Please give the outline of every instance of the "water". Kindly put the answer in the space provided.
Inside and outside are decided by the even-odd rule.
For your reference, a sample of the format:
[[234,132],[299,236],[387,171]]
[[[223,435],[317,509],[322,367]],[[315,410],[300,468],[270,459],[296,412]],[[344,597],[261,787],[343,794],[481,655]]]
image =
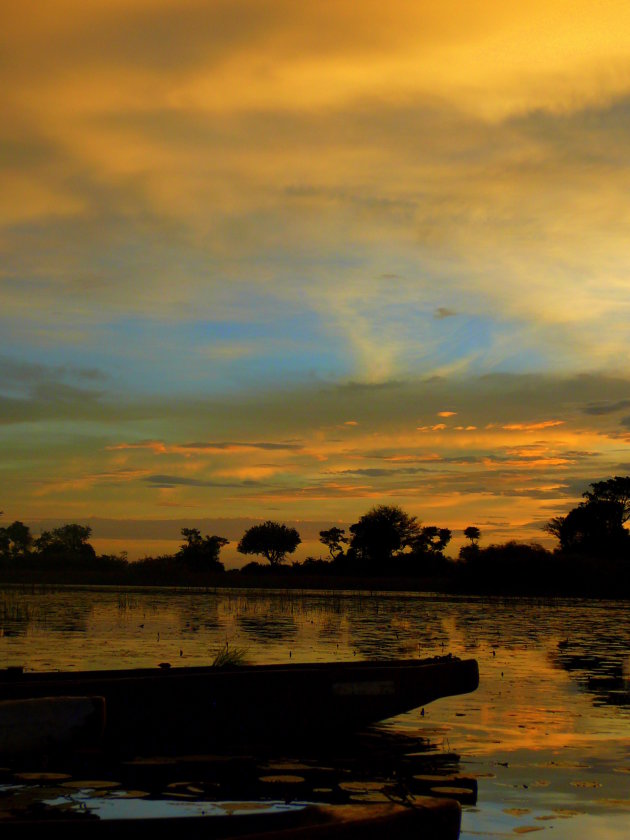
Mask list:
[[448,652],[479,660],[482,684],[475,694],[445,699],[388,722],[383,729],[428,738],[438,749],[460,753],[460,773],[477,776],[479,792],[476,806],[464,806],[462,837],[511,837],[522,833],[553,831],[553,838],[626,838],[630,821],[630,613],[625,603],[611,601],[456,598],[443,596],[378,594],[160,590],[68,589],[32,591],[12,588],[0,590],[0,665],[21,665],[38,670],[145,666],[167,661],[173,664],[208,664],[223,645],[245,648],[250,662],[322,661],[427,656]]

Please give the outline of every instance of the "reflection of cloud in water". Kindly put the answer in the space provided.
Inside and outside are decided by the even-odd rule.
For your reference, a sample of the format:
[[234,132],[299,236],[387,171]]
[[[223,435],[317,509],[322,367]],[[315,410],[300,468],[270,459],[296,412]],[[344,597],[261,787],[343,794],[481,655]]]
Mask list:
[[197,633],[202,629],[207,630],[216,630],[220,625],[218,610],[218,605],[216,599],[202,604],[196,602],[188,604],[182,607],[179,612],[180,633],[184,634]]
[[356,604],[354,609],[350,608],[348,621],[350,641],[353,647],[364,657],[379,659],[426,655],[425,651],[448,645],[449,636],[444,627],[441,616],[423,608],[420,604],[411,604],[404,601],[400,602],[389,598],[383,599],[376,597]]
[[337,615],[332,616],[322,616],[318,623],[317,630],[318,636],[322,639],[334,641],[339,640],[343,630],[341,617]]
[[574,678],[583,689],[594,696],[593,700],[596,705],[603,704],[630,708],[630,681],[627,656],[628,640],[623,643],[623,649],[619,649],[619,641],[609,647],[607,652],[602,655],[602,640],[595,638],[587,641],[581,640],[572,648],[563,648],[550,655],[551,661],[563,668]]
[[594,702],[620,706],[630,706],[630,686],[624,666],[630,647],[630,622],[624,606],[612,602],[603,604],[569,599],[550,603],[537,599],[496,598],[463,601],[453,614],[456,630],[461,637],[466,650],[474,650],[483,645],[515,651],[538,648],[547,649],[549,662],[555,667],[568,672],[581,688],[594,696]]

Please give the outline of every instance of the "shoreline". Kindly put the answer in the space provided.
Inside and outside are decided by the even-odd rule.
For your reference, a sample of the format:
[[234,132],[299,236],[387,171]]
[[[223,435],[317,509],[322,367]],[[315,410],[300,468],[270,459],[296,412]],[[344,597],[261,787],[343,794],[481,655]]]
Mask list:
[[82,574],[55,573],[52,569],[48,574],[33,574],[33,570],[13,570],[13,574],[0,573],[0,587],[21,588],[55,587],[66,588],[107,588],[149,590],[173,589],[203,592],[229,590],[247,592],[284,592],[309,593],[336,596],[351,595],[416,595],[458,597],[539,598],[630,601],[630,592],[620,591],[613,581],[609,586],[567,589],[536,587],[519,588],[500,586],[472,586],[441,579],[393,577],[358,577],[279,574],[243,575],[238,572],[182,578],[145,580],[126,575],[98,574],[93,570],[87,570]]

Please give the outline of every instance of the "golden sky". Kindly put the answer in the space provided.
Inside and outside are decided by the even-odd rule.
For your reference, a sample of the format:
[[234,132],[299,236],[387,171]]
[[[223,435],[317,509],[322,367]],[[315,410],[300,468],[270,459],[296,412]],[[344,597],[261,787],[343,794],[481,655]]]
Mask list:
[[[0,290],[0,507],[8,518],[137,520],[137,540],[148,534],[146,520],[172,520],[172,538],[193,519],[230,520],[274,518],[305,523],[352,522],[375,503],[399,503],[425,522],[458,529],[477,523],[488,539],[541,539],[540,524],[573,505],[590,481],[629,471],[630,395],[629,367],[630,5],[619,2],[413,2],[140,0],[5,3],[0,39]],[[152,539],[167,538],[161,524]]]

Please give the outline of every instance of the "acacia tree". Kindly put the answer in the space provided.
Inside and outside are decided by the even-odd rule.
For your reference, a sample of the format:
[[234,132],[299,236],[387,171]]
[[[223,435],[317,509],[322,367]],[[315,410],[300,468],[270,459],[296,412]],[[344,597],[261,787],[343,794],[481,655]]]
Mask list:
[[237,549],[240,553],[247,555],[254,554],[264,556],[272,566],[277,566],[285,560],[287,554],[292,554],[301,542],[300,536],[296,529],[287,526],[283,524],[268,520],[261,524],[253,526],[246,531],[239,542]]
[[349,541],[345,534],[345,529],[341,529],[337,527],[331,527],[331,529],[319,531],[320,542],[324,544],[328,549],[332,561],[338,560],[344,552],[343,544],[347,544]]
[[355,556],[375,567],[385,566],[390,562],[394,552],[402,551],[405,547],[413,545],[420,535],[420,526],[415,517],[410,516],[398,506],[379,505],[373,508],[360,518],[358,522],[352,525],[349,530],[352,535],[350,547]]

